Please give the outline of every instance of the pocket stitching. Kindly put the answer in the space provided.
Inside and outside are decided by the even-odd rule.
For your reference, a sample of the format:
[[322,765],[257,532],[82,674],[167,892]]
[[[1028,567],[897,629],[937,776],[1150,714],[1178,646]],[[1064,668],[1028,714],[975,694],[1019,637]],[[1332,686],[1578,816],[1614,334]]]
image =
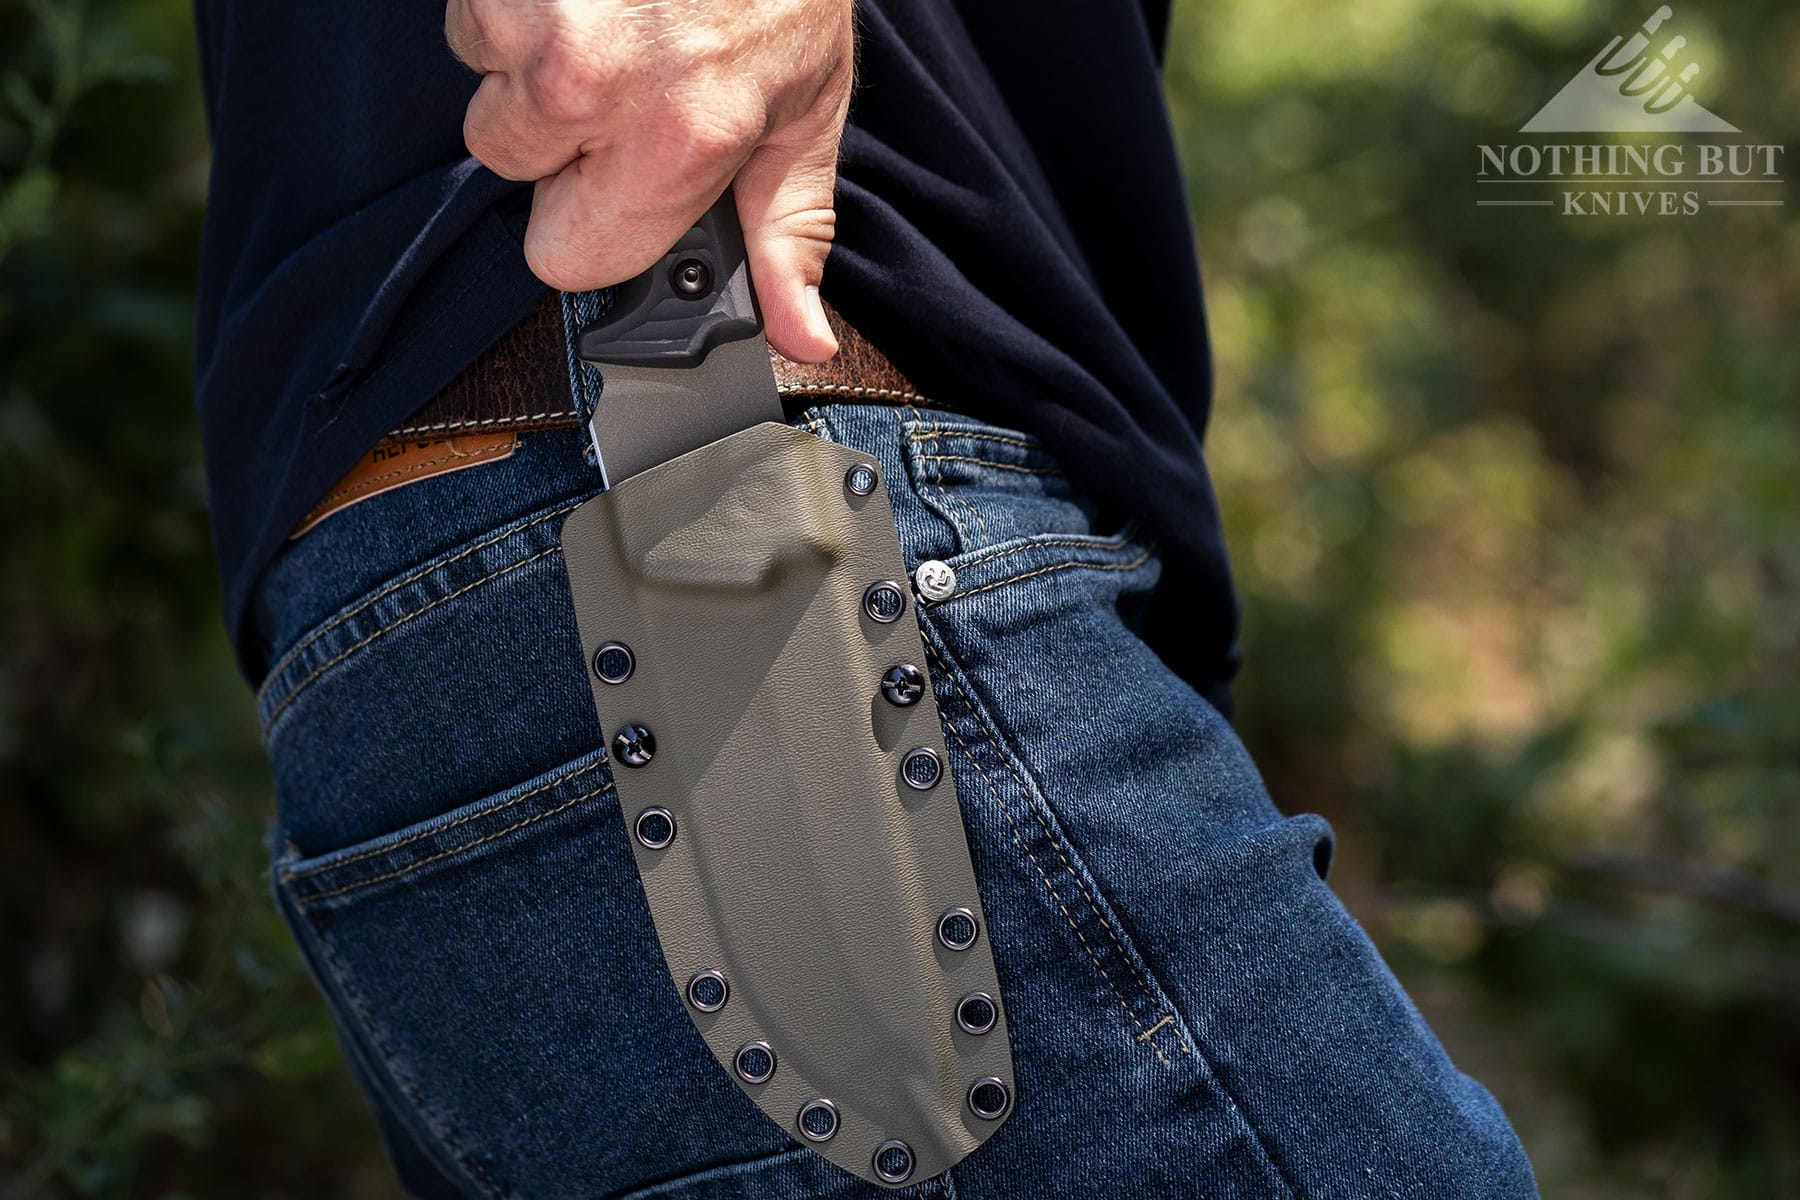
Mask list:
[[347,610],[339,613],[311,632],[299,643],[282,656],[281,660],[270,670],[256,697],[258,705],[279,676],[307,649],[328,633],[395,591],[477,552],[572,510],[578,503],[559,507],[530,520],[522,525],[503,530],[486,539],[465,547],[448,558],[426,564],[385,585]]
[[1075,568],[1115,572],[1132,570],[1144,565],[1156,551],[1153,545],[1145,545],[1141,552],[1130,561],[1113,563],[1078,560],[1065,560],[1001,579],[987,582],[964,592],[954,594],[951,599],[970,596],[1054,572]]
[[553,554],[560,554],[562,548],[558,545],[539,551],[519,561],[498,569],[447,594],[436,598],[385,626],[380,627],[319,665],[294,686],[269,715],[266,725],[265,742],[272,740],[278,719],[299,696],[325,673],[388,632],[439,606],[495,579]]
[[1137,522],[1131,521],[1117,534],[1111,537],[1102,537],[1097,535],[1075,536],[1054,536],[1047,538],[1026,538],[1018,544],[980,552],[977,556],[952,565],[967,568],[1038,548],[1061,547],[1090,548],[1096,550],[1120,549],[1132,542],[1138,531]]
[[[906,457],[918,465],[922,475],[928,475],[929,479],[919,478],[915,485],[924,500],[924,486],[929,483],[941,503],[941,512],[952,526],[958,547],[968,545],[973,539],[956,513],[965,512],[973,517],[984,545],[990,538],[985,521],[978,509],[966,499],[953,495],[945,485],[942,465],[934,457],[920,453],[922,436],[934,438],[938,436],[939,426],[935,420],[929,421],[929,432],[923,435],[916,429],[907,429],[905,420],[900,420],[901,431],[906,440]],[[918,408],[909,406],[908,410],[920,424],[928,421]],[[926,460],[933,461],[933,466],[922,466]]]
[[1007,463],[972,455],[938,455],[921,454],[914,456],[922,461],[929,461],[937,463],[950,462],[959,462],[968,463],[1026,474],[1045,476],[1067,477],[1067,471],[1058,468],[1036,467]]
[[393,841],[371,847],[343,858],[331,858],[303,870],[283,872],[282,882],[293,882],[351,865],[455,828],[470,821],[480,819],[505,810],[605,765],[609,761],[604,755],[592,763],[558,775],[519,795],[490,807],[482,807],[442,824],[424,828]]
[[[357,880],[327,891],[303,897],[295,896],[297,907],[305,908],[320,902],[400,877],[426,866],[460,856],[484,844],[567,810],[578,804],[611,791],[614,785],[609,781],[596,788],[472,841],[417,860],[397,869],[364,879]],[[283,876],[283,883],[291,882],[295,876]]]
[[[1024,838],[1008,804],[949,716],[940,714],[945,729],[955,740],[965,760],[975,769],[995,801],[1019,845],[1099,973],[1138,1032],[1133,1040],[1148,1047],[1162,1066],[1173,1065],[1164,1050],[1151,1039],[1166,1023],[1174,1022],[1174,1032],[1183,1054],[1192,1052],[1173,1011],[1163,1010],[1157,1023],[1147,1029],[1127,1001],[1116,980],[1109,973]],[[1163,1009],[1144,978],[1123,948],[1118,935],[1071,864],[1063,846],[1043,818],[1029,802],[1030,791],[954,673],[949,668],[934,639],[927,639],[924,646],[938,676],[948,681],[960,697],[979,730],[1027,797],[1027,807],[1062,864],[1063,871],[1077,886],[1101,927],[1105,930],[1137,988],[1152,1007]]]

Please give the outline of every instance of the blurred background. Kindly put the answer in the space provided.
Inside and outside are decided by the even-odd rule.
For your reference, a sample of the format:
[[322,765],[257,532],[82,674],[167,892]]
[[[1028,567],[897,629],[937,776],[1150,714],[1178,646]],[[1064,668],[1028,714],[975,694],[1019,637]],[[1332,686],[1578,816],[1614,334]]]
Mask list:
[[[1333,884],[1374,935],[1456,1059],[1500,1096],[1552,1197],[1800,1197],[1800,229],[1790,208],[1710,210],[1685,218],[1584,218],[1476,206],[1477,145],[1503,142],[1607,41],[1649,16],[1649,7],[1577,0],[1181,0],[1167,75],[1209,286],[1220,394],[1209,443],[1247,615],[1239,724],[1283,808],[1326,813],[1340,835]],[[0,0],[0,1197],[394,1197],[373,1131],[339,1062],[327,1019],[266,897],[261,833],[273,808],[247,690],[232,669],[217,610],[190,389],[192,284],[207,163],[188,11],[179,0]],[[1800,144],[1800,13],[1789,0],[1722,0],[1676,14],[1704,71],[1699,99],[1763,143]]]

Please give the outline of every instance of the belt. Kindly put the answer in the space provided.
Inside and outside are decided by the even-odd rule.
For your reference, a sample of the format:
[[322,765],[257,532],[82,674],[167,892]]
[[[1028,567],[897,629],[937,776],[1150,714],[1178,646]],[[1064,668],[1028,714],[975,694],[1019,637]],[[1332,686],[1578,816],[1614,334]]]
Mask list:
[[[297,537],[332,514],[359,501],[438,474],[501,459],[511,453],[520,432],[578,427],[584,420],[570,396],[566,327],[559,293],[551,292],[532,312],[395,429],[384,435],[302,520],[290,536]],[[779,394],[795,410],[808,401],[827,399],[886,404],[931,404],[881,351],[827,303],[825,312],[839,343],[839,352],[826,364],[793,363],[772,348],[769,352]]]

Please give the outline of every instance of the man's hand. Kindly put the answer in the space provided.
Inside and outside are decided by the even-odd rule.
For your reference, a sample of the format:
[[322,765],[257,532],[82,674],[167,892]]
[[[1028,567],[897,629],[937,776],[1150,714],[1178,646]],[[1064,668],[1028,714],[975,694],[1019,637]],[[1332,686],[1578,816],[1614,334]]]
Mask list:
[[468,108],[463,131],[471,154],[504,178],[537,181],[524,250],[533,273],[560,290],[583,290],[622,282],[651,266],[735,179],[735,196],[768,340],[795,361],[823,361],[837,350],[817,293],[833,233],[836,159],[854,71],[853,0],[448,0],[445,32],[456,56],[485,76]]

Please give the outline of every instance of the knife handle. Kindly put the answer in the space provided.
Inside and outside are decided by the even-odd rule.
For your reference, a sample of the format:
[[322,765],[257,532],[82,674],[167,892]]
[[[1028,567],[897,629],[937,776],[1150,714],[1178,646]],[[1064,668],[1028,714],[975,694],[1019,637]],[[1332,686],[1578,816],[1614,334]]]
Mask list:
[[728,189],[668,253],[648,270],[614,288],[613,302],[607,313],[580,334],[578,357],[593,364],[688,368],[698,366],[715,346],[759,335],[762,329],[732,192]]

